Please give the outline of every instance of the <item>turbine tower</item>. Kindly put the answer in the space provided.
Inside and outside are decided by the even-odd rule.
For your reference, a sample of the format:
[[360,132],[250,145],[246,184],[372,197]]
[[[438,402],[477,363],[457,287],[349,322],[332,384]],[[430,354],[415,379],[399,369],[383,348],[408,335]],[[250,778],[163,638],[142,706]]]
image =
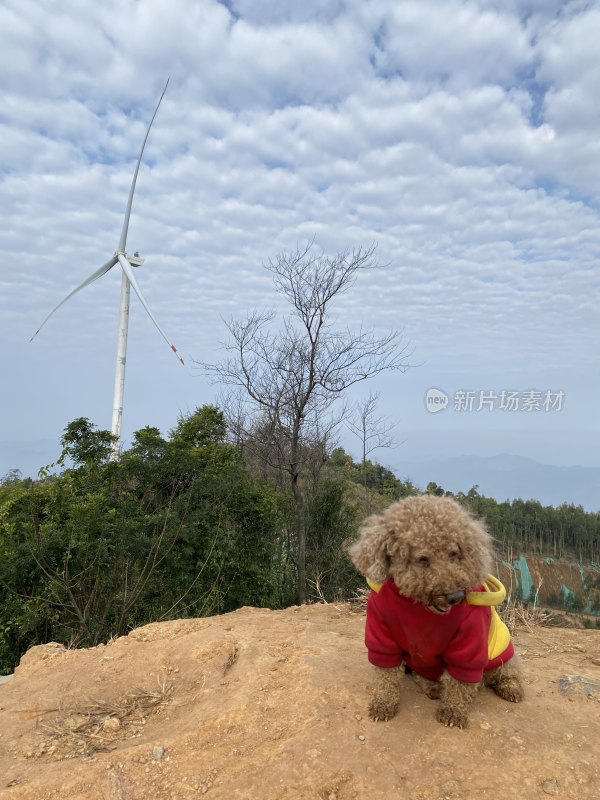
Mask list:
[[32,341],[53,314],[76,293],[95,281],[119,263],[122,270],[120,302],[119,325],[111,432],[116,437],[113,452],[113,459],[119,455],[122,416],[128,329],[130,290],[132,286],[149,317],[182,364],[183,360],[149,308],[135,277],[132,267],[141,266],[144,262],[137,252],[132,257],[126,253],[126,243],[133,198],[139,169],[150,130],[170,81],[167,80],[145,134],[135,169],[128,198],[123,225],[117,249],[108,261],[71,292],[51,311],[31,338]]

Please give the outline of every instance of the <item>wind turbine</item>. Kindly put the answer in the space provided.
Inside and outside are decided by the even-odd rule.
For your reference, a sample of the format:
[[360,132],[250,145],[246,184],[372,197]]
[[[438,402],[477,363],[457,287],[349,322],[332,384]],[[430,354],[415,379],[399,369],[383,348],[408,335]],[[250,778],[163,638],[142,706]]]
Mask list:
[[137,252],[132,257],[126,253],[126,245],[131,209],[138,173],[144,150],[151,128],[169,83],[168,79],[147,128],[136,165],[131,185],[122,229],[117,249],[109,260],[72,291],[49,313],[31,339],[32,341],[52,315],[75,294],[105,274],[118,263],[122,270],[118,341],[116,363],[112,421],[112,433],[116,438],[112,457],[118,456],[120,445],[120,438],[123,403],[129,313],[130,288],[132,286],[148,315],[162,336],[176,355],[180,362],[185,363],[149,308],[134,275],[132,267],[141,266],[144,262]]

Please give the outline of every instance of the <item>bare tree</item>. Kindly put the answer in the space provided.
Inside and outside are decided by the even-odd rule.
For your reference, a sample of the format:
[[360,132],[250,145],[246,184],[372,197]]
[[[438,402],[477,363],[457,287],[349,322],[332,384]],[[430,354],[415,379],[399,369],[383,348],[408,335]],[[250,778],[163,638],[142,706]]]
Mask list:
[[[345,412],[332,408],[349,387],[387,370],[407,370],[408,347],[395,329],[381,337],[359,326],[355,329],[334,330],[331,319],[331,307],[335,299],[352,287],[359,272],[376,267],[373,247],[345,251],[334,256],[314,255],[312,243],[305,247],[282,253],[265,266],[273,274],[276,290],[292,305],[291,313],[276,326],[274,313],[249,313],[244,320],[233,320],[227,325],[231,338],[226,347],[229,356],[219,364],[199,364],[215,383],[225,384],[237,395],[237,422],[243,419],[254,440],[262,443],[269,468],[278,472],[290,489],[294,499],[298,597],[301,603],[306,600],[306,536],[309,523],[307,497],[311,476],[315,474],[315,454],[321,453],[324,461],[327,443]],[[244,401],[244,413],[239,412],[240,390]]]
[[395,443],[392,433],[396,425],[386,417],[377,415],[377,403],[380,395],[371,393],[367,399],[357,404],[354,412],[346,422],[347,427],[361,442],[362,469],[365,498],[365,514],[371,514],[370,499],[367,476],[367,457],[377,449],[394,447]]

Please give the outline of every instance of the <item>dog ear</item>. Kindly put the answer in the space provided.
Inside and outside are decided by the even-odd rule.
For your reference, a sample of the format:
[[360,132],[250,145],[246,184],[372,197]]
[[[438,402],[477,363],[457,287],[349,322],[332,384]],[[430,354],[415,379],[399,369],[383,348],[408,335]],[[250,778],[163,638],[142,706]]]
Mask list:
[[352,561],[360,573],[375,583],[382,583],[387,579],[391,562],[388,550],[388,545],[390,538],[390,531],[384,523],[383,516],[373,515],[365,520],[359,530],[360,538],[348,547],[348,552]]
[[459,543],[465,565],[477,580],[483,579],[491,572],[494,555],[493,546],[493,541],[483,522],[469,515],[468,521],[464,531],[464,535]]

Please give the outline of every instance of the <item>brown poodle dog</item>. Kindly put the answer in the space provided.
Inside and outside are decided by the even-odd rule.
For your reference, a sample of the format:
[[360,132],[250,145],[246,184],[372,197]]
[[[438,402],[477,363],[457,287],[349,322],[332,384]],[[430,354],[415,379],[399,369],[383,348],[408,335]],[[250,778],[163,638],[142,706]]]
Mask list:
[[348,548],[355,565],[374,589],[369,596],[365,639],[371,663],[378,667],[378,680],[369,710],[371,718],[377,721],[388,720],[397,713],[404,664],[430,698],[442,700],[436,716],[444,725],[465,728],[468,723],[468,710],[481,683],[492,688],[500,697],[516,703],[523,699],[522,679],[508,631],[492,607],[504,597],[504,587],[489,575],[492,562],[492,543],[484,525],[451,498],[425,495],[406,498],[390,506],[383,514],[369,517],[361,527],[359,539]]

